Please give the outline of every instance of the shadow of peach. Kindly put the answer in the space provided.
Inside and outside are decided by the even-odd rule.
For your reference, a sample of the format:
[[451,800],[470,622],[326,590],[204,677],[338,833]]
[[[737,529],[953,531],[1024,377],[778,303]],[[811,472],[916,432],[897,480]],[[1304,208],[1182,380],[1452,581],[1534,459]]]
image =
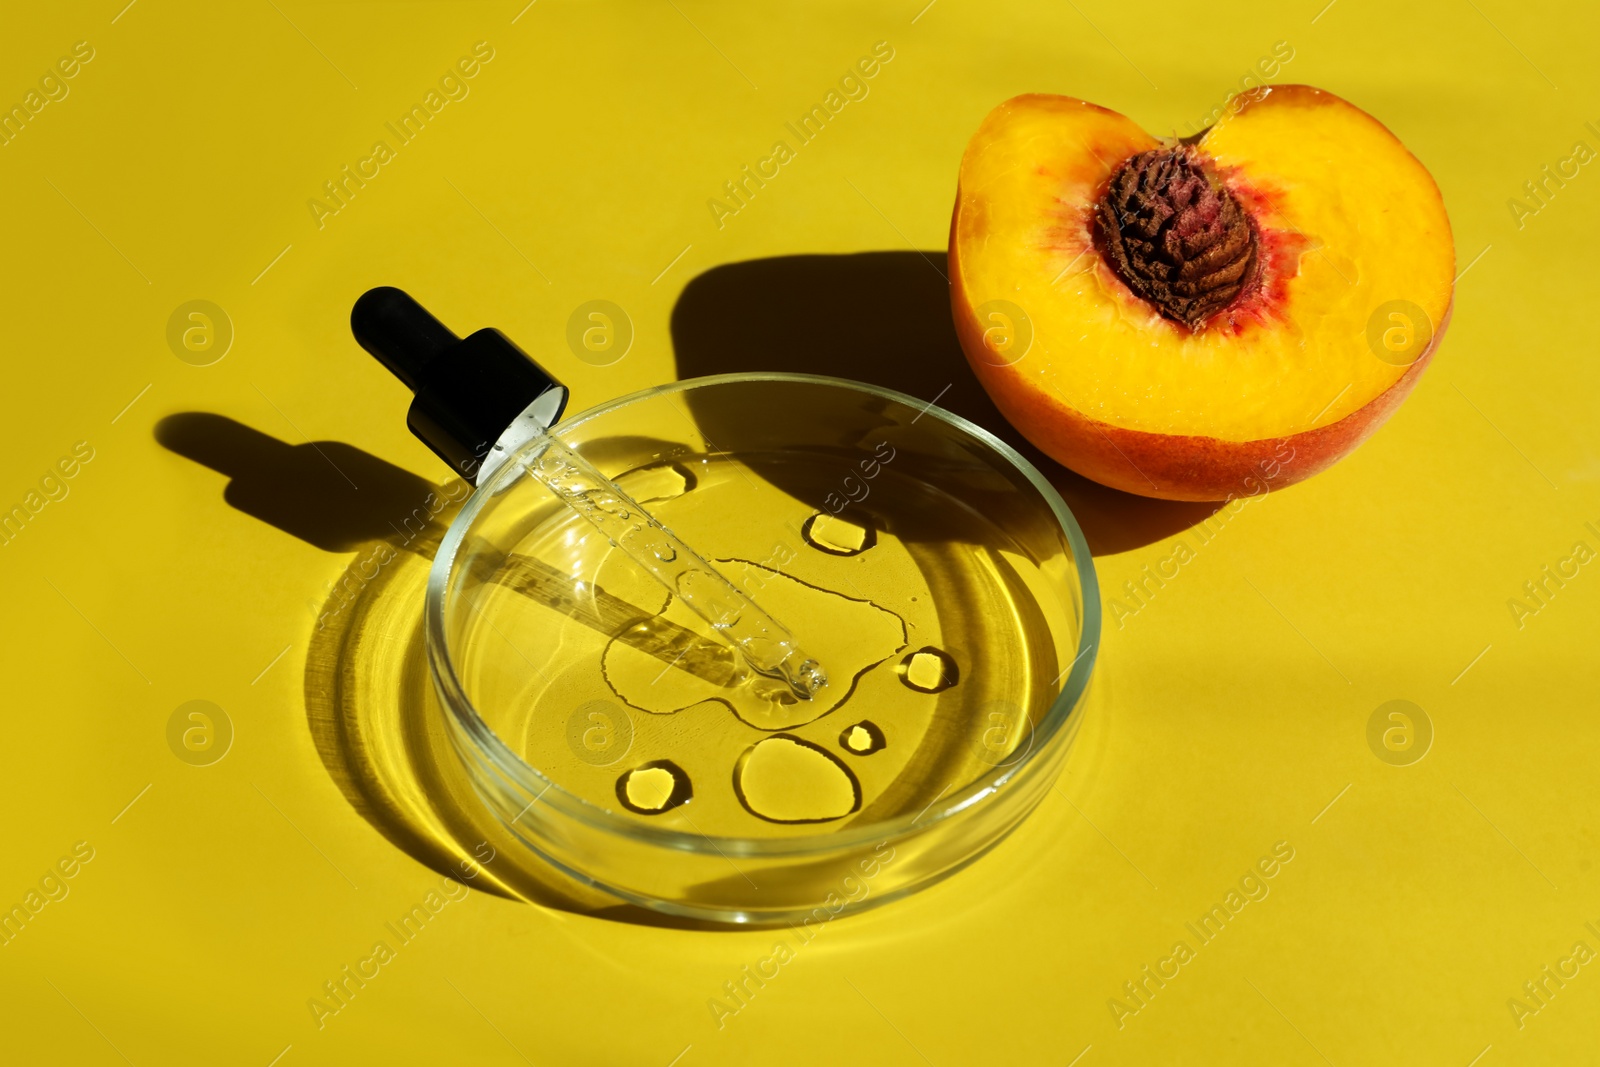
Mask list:
[[1036,466],[1064,498],[1078,520],[1094,555],[1114,554],[1156,542],[1199,523],[1217,510],[1218,504],[1163,501],[1120,492],[1083,478],[1040,452],[1005,420],[970,370],[953,328],[944,251],[889,251],[831,255],[793,255],[720,265],[689,281],[672,313],[671,328],[679,378],[734,372],[781,371],[828,375],[867,382],[928,400],[991,431]]

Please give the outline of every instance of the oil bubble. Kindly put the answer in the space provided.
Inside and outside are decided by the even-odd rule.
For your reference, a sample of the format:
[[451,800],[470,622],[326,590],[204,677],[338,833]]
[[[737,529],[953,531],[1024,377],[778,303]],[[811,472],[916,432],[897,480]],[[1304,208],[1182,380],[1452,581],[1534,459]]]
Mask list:
[[873,754],[883,749],[886,744],[885,736],[880,728],[870,720],[863,720],[843,729],[839,739],[840,746],[853,754],[863,756]]
[[740,757],[734,771],[734,789],[740,801],[750,813],[774,823],[804,823],[830,821],[854,813],[861,805],[861,786],[853,774],[836,756],[817,745],[786,734],[777,734],[757,742]]
[[655,760],[626,771],[617,781],[616,792],[619,801],[629,810],[639,814],[653,815],[663,813],[679,806],[692,798],[692,787],[688,777],[681,767],[668,760]]
[[930,647],[925,647],[908,655],[902,662],[900,672],[901,679],[908,687],[922,692],[933,693],[941,692],[954,686],[959,680],[959,672],[954,660],[947,652]]
[[813,547],[831,555],[846,556],[857,555],[876,545],[876,531],[871,522],[862,516],[817,513],[807,520],[801,531],[803,539]]

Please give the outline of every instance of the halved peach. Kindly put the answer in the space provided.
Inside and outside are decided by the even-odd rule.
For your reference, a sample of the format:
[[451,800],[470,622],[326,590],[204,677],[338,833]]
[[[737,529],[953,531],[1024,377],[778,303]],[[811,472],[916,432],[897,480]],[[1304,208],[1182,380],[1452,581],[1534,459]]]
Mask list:
[[963,156],[950,244],[952,300],[957,331],[975,373],[1005,416],[1043,451],[1081,474],[1128,492],[1179,500],[1215,500],[1287,486],[1325,468],[1366,440],[1409,394],[1445,331],[1453,296],[1454,246],[1440,192],[1426,169],[1380,122],[1330,93],[1304,85],[1253,89],[1200,136],[1182,141],[1158,140],[1121,115],[1074,98],[1045,95],[1018,96],[990,112]]

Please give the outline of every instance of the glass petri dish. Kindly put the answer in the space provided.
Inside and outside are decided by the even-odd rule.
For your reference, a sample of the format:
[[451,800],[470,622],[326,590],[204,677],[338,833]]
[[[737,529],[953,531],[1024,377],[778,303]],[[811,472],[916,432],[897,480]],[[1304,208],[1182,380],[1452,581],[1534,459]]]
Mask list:
[[677,916],[732,923],[796,922],[891,900],[950,875],[992,848],[1035,807],[1057,776],[1076,732],[1100,637],[1100,606],[1092,560],[1080,529],[1059,495],[1024,458],[980,427],[910,396],[852,381],[788,373],[709,376],[632,394],[567,419],[555,432],[781,621],[828,670],[831,684],[814,701],[798,701],[755,678],[703,622],[526,472],[535,441],[511,457],[472,497],[451,525],[428,577],[424,625],[428,656],[449,736],[478,795],[509,832],[544,863],[627,902]]

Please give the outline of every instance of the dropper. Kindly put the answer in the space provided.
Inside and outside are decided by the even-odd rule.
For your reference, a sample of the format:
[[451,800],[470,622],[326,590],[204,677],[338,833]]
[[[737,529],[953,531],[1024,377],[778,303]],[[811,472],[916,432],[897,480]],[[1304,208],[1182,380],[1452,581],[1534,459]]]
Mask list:
[[351,327],[357,341],[415,393],[406,421],[414,434],[465,480],[481,487],[516,453],[521,467],[666,587],[736,649],[755,673],[782,681],[800,699],[811,700],[828,681],[821,664],[801,651],[792,634],[580,455],[548,432],[565,408],[568,390],[497,330],[488,327],[460,339],[405,292],[393,287],[378,287],[362,295],[351,312]]

